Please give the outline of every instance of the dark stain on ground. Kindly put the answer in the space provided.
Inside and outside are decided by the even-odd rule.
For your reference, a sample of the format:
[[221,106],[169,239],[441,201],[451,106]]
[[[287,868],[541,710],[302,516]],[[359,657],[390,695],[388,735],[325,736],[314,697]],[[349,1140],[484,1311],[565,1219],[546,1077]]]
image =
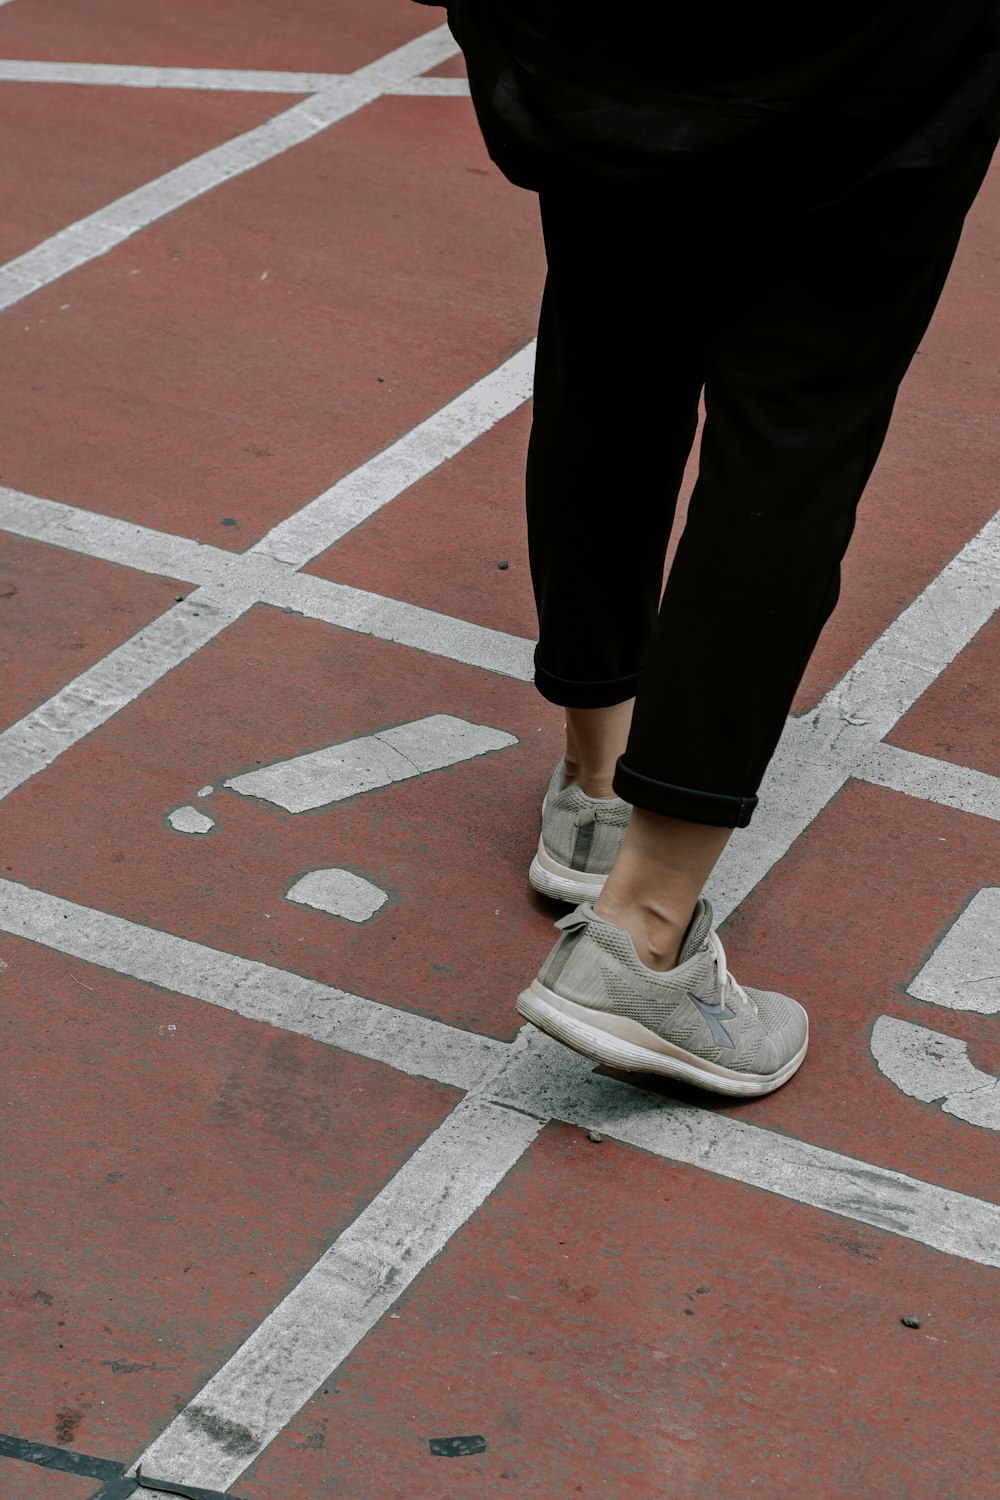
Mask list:
[[216,1413],[206,1406],[192,1405],[187,1408],[185,1416],[190,1425],[203,1432],[223,1449],[228,1454],[234,1457],[246,1457],[256,1454],[260,1446],[259,1440],[250,1429]]
[[56,1413],[55,1432],[57,1440],[60,1444],[67,1445],[73,1442],[80,1424],[86,1413],[80,1408],[63,1408]]

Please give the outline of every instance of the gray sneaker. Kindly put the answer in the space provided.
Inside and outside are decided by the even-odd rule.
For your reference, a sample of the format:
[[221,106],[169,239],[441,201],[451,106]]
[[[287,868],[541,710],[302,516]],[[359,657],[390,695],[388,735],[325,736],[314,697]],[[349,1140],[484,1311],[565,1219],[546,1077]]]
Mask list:
[[582,905],[556,924],[563,934],[532,984],[517,1000],[518,1011],[542,1030],[596,1062],[623,1070],[660,1074],[719,1093],[738,1096],[763,1096],[786,1082],[802,1064],[808,1045],[808,1015],[795,1000],[770,992],[743,989],[728,972],[723,946],[713,930],[711,906],[700,900],[683,945],[678,966],[666,972],[651,971],[639,960],[629,934]]
[[619,798],[597,799],[589,797],[577,785],[563,786],[564,766],[561,761],[553,773],[542,807],[542,828],[537,851],[529,870],[530,884],[541,893],[556,900],[575,903],[595,900],[600,893],[619,851],[631,813],[631,806]]

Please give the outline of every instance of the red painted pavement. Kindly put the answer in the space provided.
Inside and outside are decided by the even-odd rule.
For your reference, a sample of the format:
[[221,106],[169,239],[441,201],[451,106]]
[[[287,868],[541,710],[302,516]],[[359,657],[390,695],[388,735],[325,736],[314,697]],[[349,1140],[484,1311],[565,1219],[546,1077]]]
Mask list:
[[0,730],[14,723],[170,607],[182,586],[168,579],[156,578],[6,533],[0,536],[0,662],[3,672],[3,692],[0,698]]
[[[0,222],[0,260],[12,259],[68,225],[198,155],[253,128],[295,104],[296,96],[82,86],[0,83],[0,121],[6,146],[0,157],[0,199],[5,207]],[[10,56],[4,49],[0,31],[0,55]],[[17,311],[7,321],[17,327]],[[20,322],[34,322],[30,314]]]
[[[462,1026],[510,1039],[521,1023],[513,1007],[517,994],[554,939],[550,924],[562,910],[530,895],[524,874],[535,844],[541,795],[558,752],[552,719],[530,686],[262,607],[220,636],[130,707],[0,804],[0,838],[11,877],[37,888]],[[451,714],[517,734],[519,745],[311,812],[294,814],[225,789],[199,800],[197,789],[271,761],[436,713]],[[389,905],[361,926],[288,902],[282,894],[307,870],[343,865],[389,892]],[[219,822],[207,837],[179,834],[164,821],[174,806],[193,802]]]
[[[241,551],[277,521],[410,429],[526,343],[533,333],[541,281],[541,255],[529,196],[495,184],[466,99],[383,99],[310,141],[199,199],[4,316],[15,332],[0,354],[0,381],[10,393],[4,482],[21,489]],[[40,446],[34,425],[40,404],[60,414]]]
[[[870,1500],[995,1500],[996,1274],[836,1217],[678,1168],[566,1127],[550,1127],[495,1194],[380,1326],[238,1484],[249,1500],[288,1495],[350,1495],[357,1500],[465,1500],[480,1493],[536,1500],[581,1496],[730,1500],[743,1493],[800,1500],[863,1496]],[[481,1433],[488,1445],[482,1457],[432,1457],[428,1438]],[[917,1315],[921,1329],[903,1328],[901,1315]]]
[[154,66],[347,72],[371,62],[443,21],[444,11],[429,10],[405,0],[335,0],[297,0],[277,6],[270,0],[241,0],[237,8],[228,0],[158,0],[155,5],[137,5],[131,0],[89,0],[84,8],[75,0],[16,0],[16,4],[0,9],[0,55],[12,58]]
[[[0,1322],[4,1391],[1,1429],[29,1441],[65,1446],[113,1460],[131,1461],[246,1338],[457,1102],[456,1092],[191,1000],[2,936],[5,1173],[3,1227],[7,1253]],[[16,1490],[4,1489],[9,1461],[0,1458],[0,1494],[20,1500]]]

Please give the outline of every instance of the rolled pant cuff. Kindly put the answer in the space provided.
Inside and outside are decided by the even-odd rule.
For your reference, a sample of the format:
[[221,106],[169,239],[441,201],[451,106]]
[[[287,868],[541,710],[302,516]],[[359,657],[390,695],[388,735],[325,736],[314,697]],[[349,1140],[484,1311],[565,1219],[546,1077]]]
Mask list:
[[637,672],[624,677],[597,682],[589,681],[584,682],[560,678],[549,672],[539,663],[536,651],[535,662],[534,683],[541,696],[555,705],[567,708],[594,708],[609,707],[625,702],[635,697],[641,674]]
[[713,793],[678,786],[649,778],[633,771],[619,757],[613,782],[613,789],[617,796],[639,808],[682,820],[714,826],[735,828],[748,826],[758,801],[757,796],[745,797]]

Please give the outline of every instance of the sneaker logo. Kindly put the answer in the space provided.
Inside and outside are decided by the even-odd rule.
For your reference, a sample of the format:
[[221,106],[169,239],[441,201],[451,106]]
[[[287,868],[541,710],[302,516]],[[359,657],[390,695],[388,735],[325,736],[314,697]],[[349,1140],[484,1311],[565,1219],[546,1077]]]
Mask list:
[[722,1024],[723,1019],[730,1020],[736,1018],[736,1013],[719,1004],[709,1004],[688,991],[688,997],[710,1028],[715,1045],[730,1048],[735,1048],[735,1043],[727,1030]]

